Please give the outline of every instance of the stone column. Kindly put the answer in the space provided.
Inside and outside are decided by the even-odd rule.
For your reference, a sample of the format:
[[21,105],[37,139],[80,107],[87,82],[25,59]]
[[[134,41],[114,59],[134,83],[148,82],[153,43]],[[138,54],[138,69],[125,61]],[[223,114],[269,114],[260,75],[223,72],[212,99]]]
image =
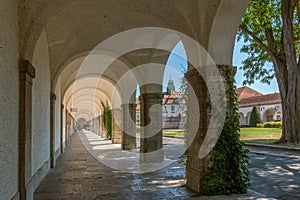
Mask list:
[[[209,97],[208,90],[207,86],[204,80],[196,69],[189,69],[185,76],[191,87],[188,87],[188,94],[192,94],[192,90],[196,95],[197,100],[192,100],[189,98],[187,102],[188,114],[187,116],[188,130],[194,126],[195,120],[193,118],[198,111],[200,114],[199,125],[197,130],[192,134],[189,130],[188,141],[189,146],[188,150],[188,155],[187,178],[187,187],[192,190],[198,192],[201,190],[202,184],[210,166],[212,165],[213,159],[211,154],[209,154],[205,157],[201,159],[199,157],[199,151],[206,135],[207,134],[209,122],[211,118],[210,107],[211,102]],[[228,86],[225,78],[226,74],[227,67],[223,66],[217,66],[223,80],[225,87],[228,88]],[[227,96],[227,105],[226,110],[230,117],[232,115],[232,111],[233,99],[231,96]],[[210,74],[207,76],[215,77],[214,74]],[[197,103],[199,109],[195,109]]]
[[122,142],[122,131],[120,127],[122,123],[122,111],[119,109],[113,109],[112,112],[112,143],[115,144],[121,144]]
[[[200,192],[201,184],[206,173],[208,164],[208,159],[207,157],[203,159],[199,159],[199,151],[202,144],[207,131],[208,125],[208,98],[207,87],[203,79],[197,70],[193,69],[188,71],[185,76],[185,77],[191,86],[187,89],[190,94],[192,90],[196,95],[197,101],[191,101],[191,99],[187,101],[187,119],[188,127],[194,126],[196,122],[192,119],[196,114],[197,112],[200,113],[200,117],[198,129],[195,134],[189,131],[189,135],[188,142],[190,145],[188,149],[188,155],[187,178],[187,187],[195,191]],[[195,108],[198,106],[198,109]]]
[[63,135],[63,120],[64,106],[65,105],[61,104],[61,116],[60,121],[61,119],[61,123],[60,132],[61,130],[60,137],[60,144],[61,148],[60,146],[61,150],[61,154],[62,154],[64,150]]
[[100,115],[99,118],[99,133],[100,137],[104,138],[103,137],[103,128],[102,115]]
[[32,82],[35,77],[35,69],[29,61],[21,59],[19,62],[19,140],[19,158],[18,177],[18,181],[19,181],[18,185],[20,196],[20,200],[26,200],[28,195],[30,196],[30,191],[31,177],[32,160],[31,156],[32,150],[31,151],[32,143]]
[[55,167],[55,107],[56,95],[53,93],[51,93],[50,96],[50,167],[53,168]]
[[141,123],[140,156],[140,161],[145,162],[162,161],[164,156],[162,146],[163,148],[162,135],[162,93],[148,93],[144,94],[141,94],[140,99],[140,103],[141,107],[140,109]]
[[69,141],[67,140],[69,140],[68,125],[68,109],[66,109],[65,112],[65,142],[67,147]]
[[136,104],[124,104],[122,105],[123,113],[123,124],[122,143],[122,150],[127,150],[136,149],[136,108]]
[[104,115],[103,113],[100,117],[101,119],[101,137],[106,138],[106,132],[104,123],[103,119]]

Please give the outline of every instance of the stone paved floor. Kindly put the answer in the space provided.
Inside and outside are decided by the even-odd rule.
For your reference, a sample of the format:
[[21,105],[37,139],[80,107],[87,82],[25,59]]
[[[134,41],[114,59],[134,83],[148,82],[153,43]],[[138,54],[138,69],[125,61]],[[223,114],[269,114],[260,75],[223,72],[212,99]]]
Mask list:
[[[168,166],[157,171],[143,174],[138,174],[122,172],[115,170],[104,165],[95,158],[84,146],[80,138],[83,135],[76,134],[72,136],[71,141],[66,149],[64,154],[58,159],[56,167],[49,172],[47,176],[35,192],[35,199],[39,200],[52,199],[63,199],[67,200],[84,199],[135,199],[139,200],[164,199],[193,199],[212,200],[239,199],[243,200],[250,199],[270,199],[268,198],[255,198],[261,195],[254,192],[247,195],[218,196],[214,197],[191,197],[195,195],[188,191],[184,186],[184,165],[179,162],[175,162]],[[90,139],[96,145],[95,148],[99,148],[98,140],[95,138]],[[115,147],[110,144],[106,144],[108,148]]]

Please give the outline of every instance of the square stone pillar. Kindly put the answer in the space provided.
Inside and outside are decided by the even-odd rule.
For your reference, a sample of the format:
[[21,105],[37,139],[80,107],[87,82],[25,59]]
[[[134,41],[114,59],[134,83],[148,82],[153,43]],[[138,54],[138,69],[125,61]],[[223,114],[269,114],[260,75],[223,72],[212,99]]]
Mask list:
[[164,157],[163,152],[162,129],[162,93],[148,93],[144,94],[141,94],[140,99],[140,114],[141,118],[140,153],[140,161],[145,162],[153,162],[162,161]]
[[67,147],[69,140],[68,123],[69,125],[68,120],[69,120],[68,117],[68,109],[66,109],[65,112],[65,142]]
[[122,130],[123,128],[122,137],[122,150],[127,150],[136,149],[136,108],[136,104],[124,104],[121,106],[123,111],[122,113],[123,115],[123,122],[122,120],[123,125]]
[[188,130],[193,128],[188,128],[194,126],[197,121],[194,121],[193,117],[198,115],[195,114],[200,112],[200,118],[198,122],[199,123],[198,130],[193,134],[189,130],[188,140],[189,145],[188,151],[188,155],[187,178],[187,187],[194,191],[200,191],[201,186],[201,182],[202,182],[207,170],[208,158],[199,159],[199,151],[202,144],[207,131],[208,123],[208,97],[207,88],[205,83],[203,79],[197,70],[193,69],[187,72],[185,76],[190,85],[187,90],[190,95],[192,91],[196,94],[197,101],[189,99],[187,101],[187,122]]
[[119,109],[113,109],[112,112],[112,143],[115,144],[121,144],[122,142],[122,131],[120,127],[122,124],[122,111]]
[[53,93],[51,93],[50,96],[50,167],[53,168],[55,167],[55,107],[56,95]]
[[99,133],[100,137],[104,138],[102,137],[104,137],[103,128],[103,117],[101,114],[99,117]]
[[[203,78],[197,70],[193,68],[194,69],[189,69],[185,76],[190,85],[188,88],[188,94],[195,93],[197,100],[189,98],[187,102],[188,114],[188,120],[187,120],[189,132],[188,133],[188,145],[189,143],[188,152],[187,179],[187,187],[192,190],[196,192],[200,192],[205,177],[208,172],[209,166],[213,165],[213,159],[211,154],[209,154],[205,157],[200,159],[199,154],[200,149],[203,143],[208,131],[208,126],[211,118],[210,107],[211,102],[210,99],[210,94],[208,94],[208,89],[206,84]],[[229,68],[226,66],[217,66],[220,74],[224,83],[225,89],[228,89],[228,85],[226,79],[226,70]],[[228,115],[232,115],[232,111],[233,99],[228,93],[226,100],[227,105],[226,110]],[[193,127],[196,122],[193,118],[197,112],[200,113],[199,125],[195,133],[191,133],[190,127]],[[216,77],[214,74],[207,72],[207,78],[211,78],[211,79]],[[215,92],[217,92],[219,88],[215,88]],[[198,105],[198,109],[194,109],[197,107]]]
[[64,147],[63,136],[63,120],[64,106],[65,105],[61,104],[61,116],[60,121],[61,119],[61,123],[60,132],[61,130],[60,137],[60,141],[61,151],[61,155],[64,151]]
[[31,152],[32,154],[31,146],[32,148],[32,82],[35,77],[35,69],[29,61],[21,59],[19,62],[19,140],[18,138],[19,144],[19,151],[18,182],[18,186],[20,195],[20,199],[23,200],[27,199],[27,197],[32,195],[33,191],[30,191],[31,179],[32,157]]

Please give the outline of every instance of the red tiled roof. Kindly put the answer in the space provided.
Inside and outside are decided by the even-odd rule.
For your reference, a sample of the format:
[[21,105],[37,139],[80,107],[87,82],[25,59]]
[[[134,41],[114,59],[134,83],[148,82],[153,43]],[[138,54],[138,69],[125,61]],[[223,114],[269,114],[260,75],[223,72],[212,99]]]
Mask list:
[[279,93],[273,93],[275,94],[270,94],[258,96],[248,98],[244,98],[238,101],[240,101],[239,107],[248,107],[252,106],[265,105],[281,103],[281,98]]
[[262,94],[261,93],[246,86],[243,87],[239,88],[236,89],[236,91],[238,95],[238,100],[240,101],[241,99],[253,97],[260,96],[264,95]]
[[[170,94],[164,93],[164,97],[163,97],[165,100],[164,105],[179,104],[184,104],[186,103],[184,99],[183,100],[183,96],[180,92],[176,92],[174,91]],[[181,101],[177,102],[174,101],[176,98],[180,100]]]

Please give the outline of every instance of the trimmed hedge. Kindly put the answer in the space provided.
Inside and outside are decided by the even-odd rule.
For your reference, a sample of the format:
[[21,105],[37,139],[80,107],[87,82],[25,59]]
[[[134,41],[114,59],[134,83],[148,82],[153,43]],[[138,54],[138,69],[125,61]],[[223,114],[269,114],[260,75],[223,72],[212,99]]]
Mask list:
[[263,124],[257,124],[257,126],[255,127],[260,128],[282,128],[282,122],[267,122]]
[[256,127],[259,128],[263,128],[264,125],[260,123],[258,123]]

